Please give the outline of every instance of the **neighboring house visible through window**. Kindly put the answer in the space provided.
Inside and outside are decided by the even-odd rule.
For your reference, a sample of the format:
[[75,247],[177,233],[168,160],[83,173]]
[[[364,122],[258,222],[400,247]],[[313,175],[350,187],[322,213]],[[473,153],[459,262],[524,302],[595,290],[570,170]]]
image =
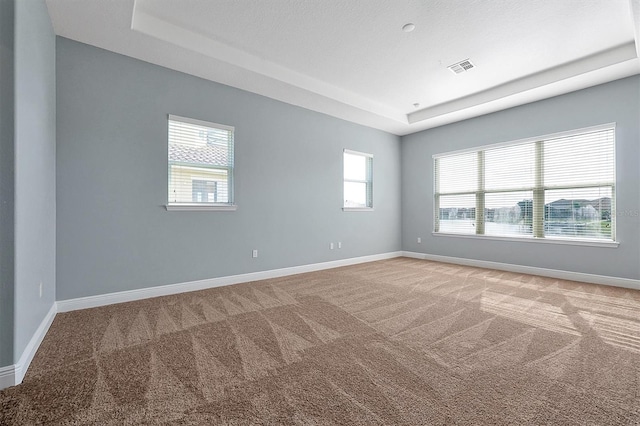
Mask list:
[[217,203],[217,181],[196,180],[192,180],[193,196],[192,198],[193,202],[200,202]]
[[463,234],[555,240],[615,241],[615,125],[606,125],[538,138],[488,146],[457,152],[434,155],[434,203],[435,210],[434,233]]
[[344,210],[371,210],[373,207],[373,155],[344,149],[343,155],[344,167],[344,181],[343,196],[344,202],[343,206]]
[[223,208],[233,205],[234,127],[170,115],[168,121],[168,207]]

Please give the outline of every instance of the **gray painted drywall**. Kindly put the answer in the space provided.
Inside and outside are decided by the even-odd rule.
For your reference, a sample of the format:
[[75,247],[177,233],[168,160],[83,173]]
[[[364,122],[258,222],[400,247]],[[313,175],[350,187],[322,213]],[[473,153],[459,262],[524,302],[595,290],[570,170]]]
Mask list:
[[[59,300],[148,287],[396,251],[400,249],[400,137],[358,125],[59,37],[57,43],[57,296]],[[167,197],[167,113],[235,126],[235,200],[239,208],[234,212],[167,212],[164,207]],[[374,212],[342,212],[342,157],[344,147],[374,154]],[[329,250],[329,243],[341,241],[344,248]],[[259,257],[252,260],[251,249],[259,249]]]
[[[55,301],[55,227],[56,223],[55,174],[56,103],[55,80],[55,37],[44,0],[16,1],[15,10],[15,306],[14,361],[18,361],[24,350]],[[43,296],[39,294],[39,282],[43,282]]]
[[0,367],[13,364],[13,331],[14,317],[13,313],[14,295],[14,1],[0,0]]
[[[484,116],[402,137],[402,250],[425,253],[609,276],[636,279],[640,277],[640,166],[640,75]],[[607,248],[527,243],[523,242],[480,240],[476,239],[433,236],[433,154],[506,141],[515,140],[601,124],[616,122],[617,212],[617,238],[620,243],[618,248]],[[417,244],[417,237],[422,237],[422,244]]]

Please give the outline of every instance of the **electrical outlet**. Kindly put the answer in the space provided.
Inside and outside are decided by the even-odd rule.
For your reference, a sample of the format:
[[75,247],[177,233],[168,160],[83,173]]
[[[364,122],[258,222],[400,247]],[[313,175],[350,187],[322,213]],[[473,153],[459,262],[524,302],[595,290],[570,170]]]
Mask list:
[[331,242],[329,247],[331,251],[332,250],[334,249],[334,244],[335,243]]
[[338,249],[341,249],[342,248],[342,244],[343,243],[339,242],[337,244]]
[[420,244],[421,244],[421,239],[419,236],[417,239],[417,243]]
[[253,258],[257,258],[258,256],[258,250],[254,249],[252,252],[252,256]]
[[39,297],[42,298],[43,294],[43,285],[42,281],[40,281],[39,286]]

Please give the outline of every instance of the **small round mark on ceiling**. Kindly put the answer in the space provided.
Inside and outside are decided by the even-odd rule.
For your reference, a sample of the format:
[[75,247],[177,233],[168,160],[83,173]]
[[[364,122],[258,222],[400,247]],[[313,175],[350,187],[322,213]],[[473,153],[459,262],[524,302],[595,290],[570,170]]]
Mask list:
[[403,31],[409,33],[407,32],[411,32],[415,29],[415,25],[412,23],[406,23],[402,28]]
[[413,107],[417,109],[418,108],[420,107],[420,103],[415,103],[414,102]]

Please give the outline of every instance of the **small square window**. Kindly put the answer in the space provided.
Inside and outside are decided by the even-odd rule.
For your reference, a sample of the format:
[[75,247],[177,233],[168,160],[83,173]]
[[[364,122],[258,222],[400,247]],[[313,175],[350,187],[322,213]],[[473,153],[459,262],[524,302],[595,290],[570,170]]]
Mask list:
[[179,209],[184,207],[189,208],[200,208],[221,209],[233,207],[234,138],[234,127],[170,115],[168,121],[168,208]]

